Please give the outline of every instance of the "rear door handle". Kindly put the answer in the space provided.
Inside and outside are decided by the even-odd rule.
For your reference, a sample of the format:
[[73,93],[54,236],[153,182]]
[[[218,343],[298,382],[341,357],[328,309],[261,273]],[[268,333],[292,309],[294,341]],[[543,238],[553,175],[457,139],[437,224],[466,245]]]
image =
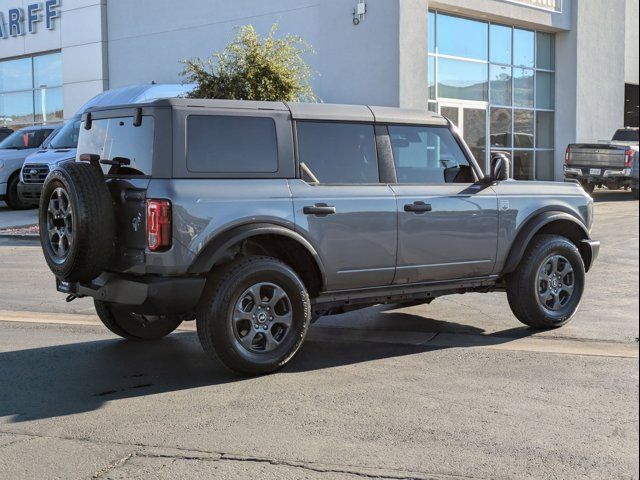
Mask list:
[[324,216],[331,215],[336,213],[336,209],[334,206],[330,206],[326,204],[321,203],[311,206],[307,206],[303,207],[303,212],[305,215],[309,215]]
[[412,204],[404,204],[404,212],[413,212],[419,214],[432,211],[432,207],[431,204],[427,204],[421,201],[417,201]]

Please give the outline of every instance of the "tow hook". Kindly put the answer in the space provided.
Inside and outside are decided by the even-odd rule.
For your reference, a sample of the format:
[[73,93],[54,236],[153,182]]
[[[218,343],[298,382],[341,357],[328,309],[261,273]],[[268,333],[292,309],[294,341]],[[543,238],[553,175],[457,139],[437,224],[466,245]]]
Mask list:
[[78,298],[76,295],[71,294],[67,296],[65,300],[68,304],[69,303],[73,301]]

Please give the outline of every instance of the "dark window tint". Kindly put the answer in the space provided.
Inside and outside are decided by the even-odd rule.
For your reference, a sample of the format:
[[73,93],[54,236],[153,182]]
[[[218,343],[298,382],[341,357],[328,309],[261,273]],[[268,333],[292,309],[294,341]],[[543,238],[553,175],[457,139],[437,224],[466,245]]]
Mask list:
[[191,172],[210,173],[272,173],[278,170],[277,140],[274,120],[270,118],[239,116],[197,116],[193,115],[188,117],[187,124],[187,167]]
[[154,129],[154,119],[150,116],[143,116],[141,125],[137,127],[133,125],[134,117],[127,117],[93,120],[90,130],[81,129],[78,145],[78,155],[87,154],[98,154],[102,160],[112,160],[117,157],[128,160],[128,165],[115,166],[103,165],[104,173],[128,175],[152,175]]
[[27,130],[20,130],[7,137],[0,145],[0,149],[13,149],[18,150],[38,148],[51,133],[53,128],[49,129]]
[[615,132],[612,141],[620,141],[639,142],[639,130],[635,129],[620,129]]
[[389,129],[396,168],[398,183],[429,183],[433,184],[452,183],[469,183],[473,181],[473,176],[470,164],[449,129],[441,127],[390,126]]
[[379,176],[374,129],[372,125],[348,123],[328,123],[302,122],[297,124],[298,155],[305,179],[312,182],[329,183],[379,183]]

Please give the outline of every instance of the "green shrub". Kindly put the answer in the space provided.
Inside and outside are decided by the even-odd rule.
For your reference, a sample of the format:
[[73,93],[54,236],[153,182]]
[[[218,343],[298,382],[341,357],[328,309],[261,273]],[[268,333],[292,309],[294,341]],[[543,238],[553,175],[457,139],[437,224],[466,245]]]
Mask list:
[[276,38],[277,25],[273,25],[268,35],[264,37],[259,36],[252,25],[240,27],[234,40],[221,52],[215,51],[212,56],[204,59],[198,58],[183,61],[185,67],[182,73],[190,83],[194,83],[198,86],[189,94],[190,98],[231,99],[276,101],[318,101],[310,84],[311,70],[302,57],[313,50],[302,38],[290,34],[280,38]]

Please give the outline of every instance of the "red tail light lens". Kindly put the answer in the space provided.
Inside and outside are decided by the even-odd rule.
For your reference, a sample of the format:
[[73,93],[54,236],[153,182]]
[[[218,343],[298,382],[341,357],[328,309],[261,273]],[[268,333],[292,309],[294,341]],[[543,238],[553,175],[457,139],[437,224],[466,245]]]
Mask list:
[[565,153],[565,159],[564,161],[565,165],[568,165],[570,160],[570,147],[567,147]]
[[633,160],[635,153],[633,150],[629,149],[625,151],[625,167],[629,168],[633,166]]
[[169,249],[171,246],[171,203],[166,200],[147,200],[147,226],[148,248],[152,251],[160,251]]

